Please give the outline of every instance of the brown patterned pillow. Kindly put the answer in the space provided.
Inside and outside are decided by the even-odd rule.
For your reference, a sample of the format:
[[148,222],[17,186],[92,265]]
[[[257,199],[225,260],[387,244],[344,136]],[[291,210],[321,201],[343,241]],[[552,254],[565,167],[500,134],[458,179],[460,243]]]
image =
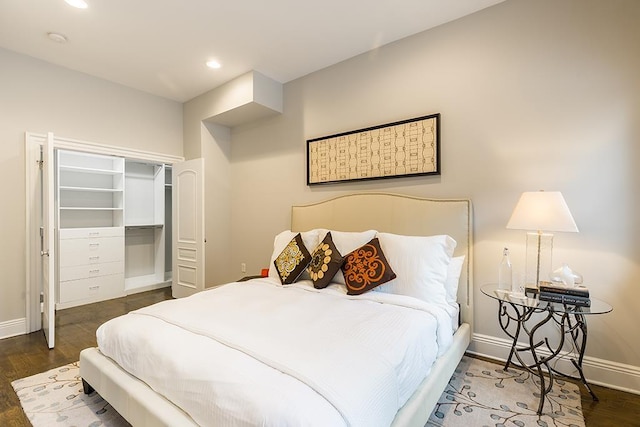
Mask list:
[[287,245],[274,261],[274,265],[282,284],[290,284],[294,282],[305,269],[311,260],[311,257],[303,242],[301,235],[298,233]]
[[307,269],[315,288],[320,289],[325,288],[331,281],[335,275],[340,269],[343,261],[343,257],[335,246],[330,232],[327,232],[326,236],[318,245],[311,256],[311,261],[308,266]]
[[391,268],[379,244],[378,238],[374,238],[366,244],[346,255],[342,268],[347,288],[347,294],[352,295],[359,295],[380,285],[396,278],[396,274]]

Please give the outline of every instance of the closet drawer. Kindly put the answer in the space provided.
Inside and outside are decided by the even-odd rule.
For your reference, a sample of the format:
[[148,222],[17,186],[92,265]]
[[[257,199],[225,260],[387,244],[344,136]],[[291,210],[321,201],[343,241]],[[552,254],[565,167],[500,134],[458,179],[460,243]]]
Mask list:
[[63,267],[60,268],[59,277],[60,282],[110,275],[124,273],[124,262],[122,261],[116,262],[84,265]]
[[124,227],[97,227],[95,228],[74,228],[60,229],[59,235],[61,240],[68,239],[93,238],[108,237],[117,237],[124,236]]
[[124,295],[124,273],[119,274],[62,282],[59,283],[59,303],[67,303],[80,300],[92,300],[94,301],[119,297]]
[[73,239],[60,240],[59,245],[60,263],[60,267],[76,266],[109,262],[124,261],[124,237],[106,237],[102,238]]

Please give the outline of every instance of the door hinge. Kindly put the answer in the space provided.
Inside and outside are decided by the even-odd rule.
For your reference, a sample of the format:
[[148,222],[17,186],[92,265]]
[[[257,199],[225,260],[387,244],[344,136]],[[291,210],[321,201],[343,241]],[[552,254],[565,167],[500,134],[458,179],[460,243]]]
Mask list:
[[43,168],[44,161],[42,160],[36,160],[36,163],[38,163],[38,166],[41,171]]

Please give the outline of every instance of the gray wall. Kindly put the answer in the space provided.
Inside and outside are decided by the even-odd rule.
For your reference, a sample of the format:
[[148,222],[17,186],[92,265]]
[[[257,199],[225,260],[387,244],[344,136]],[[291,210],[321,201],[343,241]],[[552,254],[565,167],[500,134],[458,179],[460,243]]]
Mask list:
[[[565,262],[582,274],[593,295],[614,305],[613,313],[589,318],[589,359],[595,366],[601,361],[611,369],[618,362],[631,383],[617,386],[640,389],[640,341],[629,329],[636,324],[640,307],[639,189],[640,87],[640,3],[634,0],[601,1],[597,0],[510,0],[464,18],[348,60],[286,84],[283,115],[232,129],[232,272],[241,277],[240,262],[246,262],[249,274],[268,266],[273,235],[289,227],[290,205],[318,201],[340,194],[376,190],[432,197],[470,197],[475,207],[475,351],[504,356],[504,334],[498,329],[496,318],[497,303],[479,292],[481,284],[496,281],[502,246],[511,247],[516,270],[524,268],[525,232],[504,228],[522,191],[545,189],[562,191],[580,230],[580,234],[558,233],[555,238],[554,264]],[[433,113],[442,113],[442,176],[310,187],[306,187],[306,139],[314,138]],[[599,381],[618,381],[613,377],[602,378],[592,371]]]
[[20,322],[25,316],[25,246],[25,132],[45,133],[51,131],[58,136],[116,146],[120,146],[166,154],[182,156],[182,104],[154,96],[5,50],[0,49],[0,186],[0,198],[3,202],[0,226],[0,322],[0,331],[7,322]]

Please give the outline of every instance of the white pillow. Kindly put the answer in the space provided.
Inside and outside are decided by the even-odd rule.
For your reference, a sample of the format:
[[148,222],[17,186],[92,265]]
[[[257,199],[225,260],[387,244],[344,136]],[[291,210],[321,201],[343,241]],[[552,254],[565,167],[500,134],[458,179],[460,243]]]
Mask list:
[[459,283],[460,278],[465,257],[464,255],[461,256],[453,257],[450,262],[448,268],[447,277],[445,282],[446,298],[447,302],[455,307],[457,306],[457,294]]
[[[331,231],[332,239],[341,256],[345,256],[354,250],[367,243],[376,236],[377,230],[369,230],[361,232],[347,232],[321,229],[317,229],[319,242],[323,240],[329,230]],[[336,274],[331,282],[346,285],[343,273],[340,269]]]
[[391,267],[397,275],[396,279],[374,289],[376,291],[415,297],[427,302],[442,303],[447,304],[445,285],[447,277],[448,267],[456,245],[455,240],[448,235],[424,236],[406,236],[387,233],[377,233],[380,245]]
[[[274,279],[280,283],[280,279],[277,270],[275,269],[274,262],[287,245],[298,233],[286,230],[275,236],[273,250],[270,260],[269,269],[269,277]],[[308,251],[312,253],[320,241],[318,238],[318,230],[311,230],[300,233],[304,244]],[[305,269],[300,276],[299,280],[307,279],[311,279]]]

